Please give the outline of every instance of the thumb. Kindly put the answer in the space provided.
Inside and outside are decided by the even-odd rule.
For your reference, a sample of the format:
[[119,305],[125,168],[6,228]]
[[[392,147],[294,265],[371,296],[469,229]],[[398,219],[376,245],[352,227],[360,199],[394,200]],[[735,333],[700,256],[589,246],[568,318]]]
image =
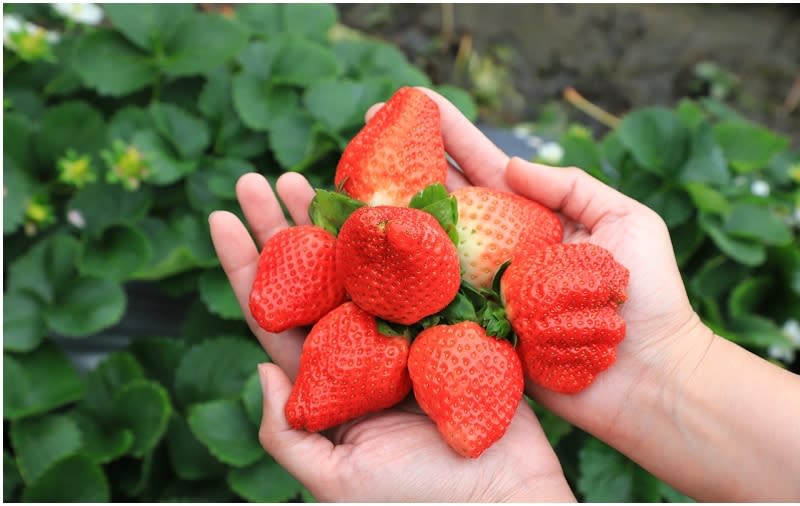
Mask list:
[[642,205],[595,178],[578,168],[551,167],[533,163],[515,157],[509,162],[506,174],[506,181],[513,191],[525,197],[535,201],[583,225],[590,231],[606,217],[617,214],[625,214]]
[[325,461],[330,458],[333,448],[333,443],[319,434],[293,429],[285,419],[284,408],[290,394],[292,386],[286,374],[277,365],[270,363],[259,364],[258,369],[263,395],[263,409],[261,426],[259,432],[259,439],[264,449],[292,475],[310,489],[322,481],[321,470],[326,468]]

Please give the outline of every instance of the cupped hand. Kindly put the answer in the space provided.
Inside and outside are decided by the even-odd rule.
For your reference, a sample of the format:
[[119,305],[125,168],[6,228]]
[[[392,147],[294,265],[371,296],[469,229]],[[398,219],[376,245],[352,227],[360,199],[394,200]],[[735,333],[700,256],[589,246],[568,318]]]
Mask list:
[[[247,174],[237,182],[236,193],[247,223],[247,227],[232,213],[217,210],[209,219],[212,239],[219,258],[252,331],[274,362],[259,367],[264,395],[264,411],[259,436],[263,447],[321,501],[420,502],[574,501],[557,459],[533,413],[523,400],[505,435],[478,459],[464,459],[447,446],[433,423],[411,399],[389,410],[356,419],[323,435],[291,429],[287,424],[283,409],[291,390],[291,381],[297,374],[305,329],[294,329],[278,334],[269,333],[260,328],[249,312],[248,298],[257,267],[259,250],[270,237],[288,225],[277,196],[283,201],[294,223],[308,223],[308,206],[315,192],[300,174],[286,173],[276,181],[276,196],[266,179],[257,174]],[[451,167],[446,184],[451,190],[469,184],[507,189],[503,176],[509,158],[492,144],[446,100],[432,92],[428,92],[440,106],[446,148],[460,168]]]

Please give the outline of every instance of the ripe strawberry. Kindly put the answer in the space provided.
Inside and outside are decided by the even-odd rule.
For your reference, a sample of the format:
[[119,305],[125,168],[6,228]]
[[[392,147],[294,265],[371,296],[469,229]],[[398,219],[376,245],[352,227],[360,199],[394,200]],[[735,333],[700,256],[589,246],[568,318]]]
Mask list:
[[266,242],[260,255],[256,274],[249,297],[249,307],[254,318],[261,327],[270,332],[281,332],[291,327],[313,324],[332,309],[344,302],[346,296],[341,278],[337,273],[335,265],[336,238],[324,229],[311,225],[305,225],[287,228],[277,233]]
[[433,216],[417,209],[399,207],[380,206],[361,208],[352,213],[342,226],[337,240],[336,265],[343,279],[346,290],[354,302],[369,313],[392,322],[409,325],[441,310],[454,299],[460,285],[460,272],[458,256],[454,244]]
[[320,319],[307,336],[302,350],[298,375],[285,408],[286,419],[293,428],[316,432],[330,428],[363,415],[390,407],[399,402],[410,392],[411,384],[407,369],[409,342],[403,337],[391,337],[380,334],[377,329],[375,318],[364,311],[351,302],[346,302]]
[[616,346],[625,336],[625,323],[617,312],[618,307],[625,299],[629,273],[625,267],[615,261],[610,252],[595,244],[582,243],[578,244],[556,244],[515,258],[502,276],[501,291],[508,317],[519,339],[518,350],[526,374],[540,386],[562,393],[577,393],[590,385],[598,374],[612,365],[616,358]]
[[519,358],[510,343],[487,335],[482,327],[472,322],[466,321],[453,325],[438,325],[424,330],[416,337],[409,352],[408,367],[415,396],[421,408],[433,419],[446,442],[458,453],[467,457],[476,458],[503,436],[513,417],[522,397],[523,387],[523,374]]
[[353,198],[374,206],[379,205],[407,206],[412,196],[427,186],[437,182],[444,183],[447,172],[447,164],[440,124],[440,114],[437,104],[421,91],[411,87],[404,87],[399,89],[349,143],[343,153],[336,169],[335,180],[337,187],[343,183],[346,194]]
[[563,232],[561,222],[553,212],[541,205],[520,196],[482,187],[463,187],[453,192],[458,204],[458,221],[456,225],[459,236],[458,248],[464,279],[479,288],[490,288],[494,274],[501,265],[511,258],[517,246],[532,250],[551,244],[561,242]]

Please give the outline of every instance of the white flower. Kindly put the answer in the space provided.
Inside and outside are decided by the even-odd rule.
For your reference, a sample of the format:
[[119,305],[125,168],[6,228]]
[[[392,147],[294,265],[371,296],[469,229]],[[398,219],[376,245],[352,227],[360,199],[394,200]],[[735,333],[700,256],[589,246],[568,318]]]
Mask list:
[[86,227],[85,219],[82,213],[78,210],[73,209],[68,211],[67,216],[67,221],[78,229],[82,229]]
[[768,196],[770,193],[770,188],[769,184],[765,181],[761,180],[754,180],[751,185],[751,193],[754,195],[764,197]]
[[769,357],[776,360],[780,360],[788,364],[792,363],[794,360],[795,354],[794,350],[787,346],[774,345],[770,345],[767,350]]
[[788,319],[784,324],[782,328],[782,332],[787,336],[794,345],[800,347],[800,322],[794,319]]
[[563,158],[564,152],[562,146],[555,142],[550,141],[543,144],[539,149],[537,154],[540,159],[546,163],[553,164],[559,164]]
[[14,14],[3,15],[3,42],[7,47],[11,41],[11,35],[19,32],[23,30],[26,22],[19,16]]
[[57,3],[51,4],[54,10],[59,14],[76,22],[92,26],[100,24],[103,18],[103,10],[97,4],[91,3]]
[[531,135],[531,129],[526,125],[518,125],[512,128],[512,132],[514,136],[520,139],[523,139]]

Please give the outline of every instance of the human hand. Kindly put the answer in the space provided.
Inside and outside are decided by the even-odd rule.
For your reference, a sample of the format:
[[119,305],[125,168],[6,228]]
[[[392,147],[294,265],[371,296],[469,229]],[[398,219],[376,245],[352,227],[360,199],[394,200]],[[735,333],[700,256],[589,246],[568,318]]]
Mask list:
[[[270,236],[288,225],[275,194],[266,180],[258,174],[247,174],[237,182],[237,196],[253,237],[234,214],[216,211],[209,218],[212,238],[218,255],[252,331],[275,363],[259,367],[264,395],[264,412],[259,436],[264,448],[321,501],[459,501],[573,501],[574,497],[568,487],[557,459],[532,411],[522,401],[505,435],[478,459],[466,459],[458,455],[444,442],[435,425],[412,400],[397,407],[349,422],[323,435],[294,430],[287,425],[283,409],[291,389],[291,380],[296,376],[305,333],[301,328],[274,335],[262,330],[249,313],[248,297],[257,268],[259,249]],[[509,160],[495,147],[448,102],[436,95],[440,106],[446,147],[462,167],[471,168],[473,177],[483,185],[504,185],[496,176]],[[309,223],[307,208],[313,196],[313,189],[301,175],[289,173],[278,178],[276,190],[296,225]],[[464,174],[451,168],[446,185],[451,189],[473,182]]]

